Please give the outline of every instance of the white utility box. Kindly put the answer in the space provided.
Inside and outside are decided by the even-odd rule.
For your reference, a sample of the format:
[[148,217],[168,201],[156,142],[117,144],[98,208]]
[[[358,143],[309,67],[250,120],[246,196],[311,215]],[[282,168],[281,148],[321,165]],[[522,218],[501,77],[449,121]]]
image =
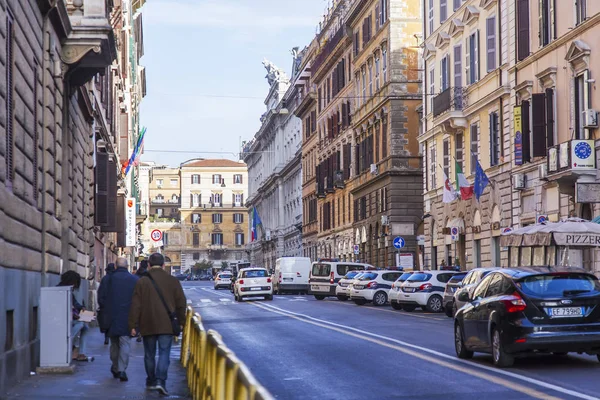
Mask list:
[[42,287],[40,299],[40,367],[67,367],[71,364],[72,350],[71,326],[72,324],[72,287],[68,286],[62,286],[60,287]]

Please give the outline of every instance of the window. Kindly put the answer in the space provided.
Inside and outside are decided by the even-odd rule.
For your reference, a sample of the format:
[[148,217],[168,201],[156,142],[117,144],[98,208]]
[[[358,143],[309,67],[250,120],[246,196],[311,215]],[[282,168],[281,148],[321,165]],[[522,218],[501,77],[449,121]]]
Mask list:
[[193,256],[193,260],[199,260],[200,258],[200,253],[196,252],[191,256]]
[[435,189],[437,185],[436,182],[436,164],[437,166],[436,158],[436,154],[435,141],[430,149],[430,184],[431,182],[430,190],[431,190]]
[[371,61],[369,61],[368,64],[368,69],[369,87],[369,97],[372,97],[373,95],[373,70],[372,72],[373,66]]
[[164,215],[164,209],[160,208],[159,207],[156,211],[157,216],[159,217],[163,217]]
[[379,91],[380,87],[380,60],[378,54],[375,58],[375,77],[376,87],[376,91]]
[[440,0],[440,24],[442,24],[447,18],[447,1],[449,0]]
[[443,140],[443,170],[446,178],[450,176],[450,145],[449,138],[447,138]]
[[387,82],[387,45],[385,45],[382,50],[382,69],[383,79],[383,83]]
[[[242,176],[241,174],[235,174],[233,178],[233,183],[236,184],[241,184],[243,183]],[[312,114],[315,112],[311,113],[311,118],[312,116]],[[311,125],[312,123],[312,118],[311,120]],[[309,128],[311,127],[306,127]]]
[[235,243],[237,246],[241,246],[245,244],[244,239],[244,233],[236,233],[235,236]]
[[580,24],[586,20],[587,16],[587,10],[586,4],[587,0],[575,0],[575,4],[576,24]]
[[236,213],[234,214],[233,215],[233,222],[237,224],[239,224],[243,223],[244,219],[244,215],[240,213]]
[[556,38],[555,25],[555,0],[539,0],[539,36],[540,46],[545,46],[551,42],[552,40]]
[[[14,78],[13,80],[15,59],[14,52],[14,20],[11,13],[8,11],[6,19],[7,32],[6,37],[6,61],[7,65],[6,70],[6,103],[5,101],[6,108],[5,112],[6,118],[6,151],[5,155],[6,169],[6,186],[11,190],[15,175],[14,164]],[[11,334],[11,348],[12,346],[12,332]],[[12,310],[10,312],[12,317]],[[8,335],[7,342],[8,344]]]
[[473,84],[479,80],[479,31],[474,31],[466,40],[466,65],[467,85]]
[[[462,80],[462,45],[458,45],[454,47],[454,86],[459,92],[457,93],[462,93],[462,85],[463,87]],[[454,96],[457,96],[456,92]]]
[[212,205],[217,207],[221,206],[222,202],[222,194],[220,193],[214,193],[212,194],[211,195],[211,203]]
[[496,21],[495,16],[486,19],[486,32],[487,54],[487,72],[490,72],[496,69],[496,32],[495,34],[496,26]]
[[379,6],[380,11],[379,15],[380,19],[380,25],[383,25],[387,20],[387,6],[388,0],[380,0],[380,8]]
[[176,179],[170,179],[170,185],[173,186],[177,186],[178,184],[178,180]]
[[200,184],[200,175],[196,174],[195,174],[191,176],[191,183],[194,184]]
[[453,0],[453,11],[455,11],[459,8],[460,8],[461,5],[463,0]]
[[212,183],[215,184],[221,184],[222,182],[222,178],[220,174],[213,174],[212,177]]
[[433,111],[433,106],[435,94],[435,70],[433,67],[429,72],[429,91],[428,95],[430,106],[431,111]]
[[192,214],[192,223],[195,224],[201,223],[201,214],[197,213],[193,213],[195,214]]
[[218,224],[222,223],[223,215],[224,214],[216,213],[214,214],[212,214],[212,221],[214,224]]
[[478,124],[474,124],[470,126],[470,136],[471,164],[470,169],[472,174],[476,173],[475,172],[476,164],[478,157]]
[[530,104],[528,100],[521,101],[522,128],[523,132],[522,132],[523,162],[529,162],[531,158],[531,145],[530,141],[531,137],[530,122]]
[[433,32],[434,30],[434,0],[429,0],[428,16],[429,28],[429,32],[430,36]]
[[168,246],[169,238],[168,232],[164,232],[163,235],[163,244],[164,246]]
[[211,244],[214,245],[223,245],[223,234],[221,233],[212,233],[211,236]]
[[486,293],[485,297],[494,297],[503,294],[504,282],[502,275],[498,274],[493,274],[492,277]]
[[14,345],[14,310],[6,310],[6,321],[5,328],[6,326],[5,339],[5,345],[4,350],[9,351],[13,349]]
[[30,316],[30,331],[29,340],[32,341],[36,340],[38,335],[38,308],[39,307],[35,306],[32,308],[32,312]]
[[366,69],[364,66],[362,69],[362,99],[363,105],[365,101],[366,103]]
[[548,89],[543,93],[537,93],[532,95],[532,135],[531,139],[532,143],[533,157],[545,157],[547,152],[547,148],[554,145],[554,89]]
[[159,194],[155,196],[154,202],[157,203],[164,203],[164,196],[161,194]]
[[201,195],[197,193],[194,193],[190,196],[192,196],[191,201],[192,199],[192,207],[200,207],[201,201]]
[[196,247],[200,245],[200,234],[199,232],[195,232],[192,234],[193,240],[193,246]]
[[243,206],[243,194],[239,193],[237,193],[233,195],[234,197],[234,205],[235,207],[239,207]]
[[162,187],[164,182],[163,179],[157,179],[157,187],[160,188]]
[[382,144],[382,157],[384,160],[387,156],[387,150],[388,146],[387,133],[388,128],[387,119],[387,115],[382,116],[382,128],[381,126],[382,132],[382,136],[381,140]]
[[449,57],[450,56],[446,55],[441,59],[440,66],[440,92],[442,92],[449,88]]
[[517,0],[517,48],[517,61],[523,60],[530,55],[530,32],[529,9],[529,0]]
[[171,198],[171,203],[178,203],[179,201],[179,199],[177,195],[175,194],[173,194]]
[[583,112],[590,107],[589,98],[590,100],[590,92],[588,80],[589,80],[589,71],[586,70],[575,78],[575,100],[575,133],[576,139],[587,139],[588,135],[584,127],[585,126]]
[[499,129],[499,118],[497,113],[495,112],[489,114],[490,145],[490,165],[493,166],[498,165],[500,160],[500,146],[501,148]]
[[484,298],[485,293],[488,287],[490,282],[494,276],[494,274],[490,275],[489,275],[482,280],[476,288],[473,294],[473,299],[479,299]]
[[481,240],[474,240],[474,247],[473,251],[474,261],[474,266],[477,267],[481,266]]

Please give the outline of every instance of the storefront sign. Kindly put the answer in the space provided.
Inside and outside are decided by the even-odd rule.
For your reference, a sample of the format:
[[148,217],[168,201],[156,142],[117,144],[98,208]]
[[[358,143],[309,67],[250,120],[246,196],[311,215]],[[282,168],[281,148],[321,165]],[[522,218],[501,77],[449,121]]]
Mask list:
[[125,208],[126,230],[126,242],[125,244],[127,247],[136,246],[137,242],[136,227],[136,198],[127,198],[125,202]]
[[514,106],[514,120],[515,130],[514,147],[515,165],[523,165],[523,158],[522,127],[521,106]]
[[581,246],[596,247],[600,247],[600,234],[576,234],[558,233],[554,233],[554,239],[557,245],[564,246]]
[[572,140],[571,143],[571,169],[591,169],[595,168],[595,147],[594,140]]

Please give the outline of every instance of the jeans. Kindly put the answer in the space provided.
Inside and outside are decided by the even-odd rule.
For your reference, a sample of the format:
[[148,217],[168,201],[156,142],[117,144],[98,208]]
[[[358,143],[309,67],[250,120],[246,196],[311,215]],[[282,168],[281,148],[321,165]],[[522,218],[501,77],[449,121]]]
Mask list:
[[72,324],[71,338],[74,339],[78,333],[80,333],[79,346],[79,355],[86,355],[87,341],[87,333],[89,328],[86,323],[78,321],[73,321]]
[[112,363],[111,370],[117,372],[125,372],[127,368],[129,360],[131,337],[127,336],[116,336],[114,337],[110,337],[111,344],[110,347],[110,358]]
[[[144,359],[145,368],[147,376],[146,384],[149,385],[160,384],[164,386],[166,383],[168,370],[170,363],[170,354],[173,337],[172,335],[151,335],[143,337],[143,341],[145,354]],[[158,345],[158,364],[156,364],[156,359],[155,361],[157,345]]]

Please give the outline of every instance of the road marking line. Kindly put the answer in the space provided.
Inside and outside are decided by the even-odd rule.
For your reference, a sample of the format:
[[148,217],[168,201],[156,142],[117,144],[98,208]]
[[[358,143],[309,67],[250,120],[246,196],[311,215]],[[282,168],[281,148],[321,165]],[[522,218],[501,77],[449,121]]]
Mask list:
[[[445,321],[445,319],[441,318],[427,317],[429,316],[413,314],[407,312],[403,312],[371,307],[365,307],[363,308],[367,309],[384,312],[392,313],[398,315],[405,315],[411,317],[426,319],[430,320]],[[350,304],[337,301],[328,301],[327,304],[338,304],[344,306],[353,306]]]
[[232,300],[228,298],[223,298],[219,299],[221,302],[231,302]]
[[[462,360],[437,351],[370,332],[296,313],[270,305],[253,303],[254,306],[307,323],[318,326],[399,351],[412,356],[489,381],[539,399],[548,400],[557,400],[557,398],[508,380],[475,370],[480,369],[496,374],[503,375],[574,397],[586,400],[598,400],[599,398],[531,378],[510,372]],[[463,364],[463,366],[440,360],[431,356],[417,352],[416,350]],[[384,340],[396,343],[406,347],[401,347],[393,344],[384,342]],[[415,350],[404,348],[409,347]]]
[[210,299],[201,299],[199,300],[203,303],[209,303],[213,301]]

